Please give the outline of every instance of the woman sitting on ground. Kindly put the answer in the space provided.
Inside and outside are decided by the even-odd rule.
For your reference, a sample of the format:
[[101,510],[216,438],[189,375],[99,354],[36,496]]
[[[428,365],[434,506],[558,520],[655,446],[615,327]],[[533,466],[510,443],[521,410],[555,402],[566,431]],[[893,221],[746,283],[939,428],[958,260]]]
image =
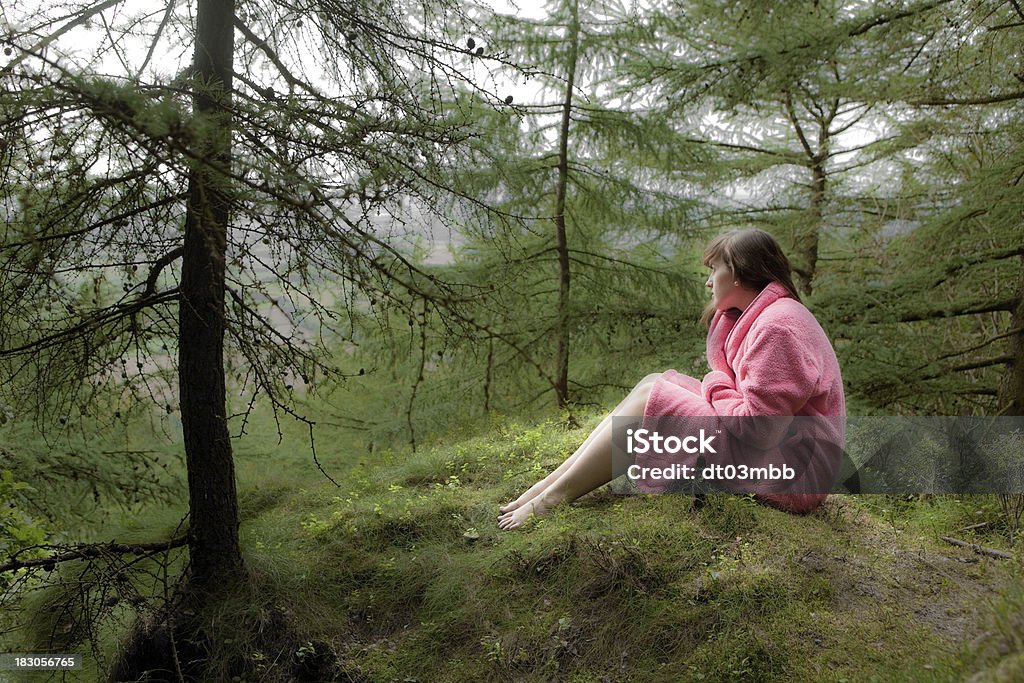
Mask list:
[[[802,304],[793,284],[790,263],[773,237],[762,230],[742,230],[716,237],[706,248],[703,263],[712,270],[706,284],[713,292],[702,321],[708,325],[707,354],[711,371],[702,381],[670,370],[645,377],[565,462],[513,501],[501,507],[498,526],[506,530],[519,527],[531,516],[541,516],[555,506],[573,501],[623,473],[613,466],[613,417],[643,417],[645,424],[655,418],[717,417],[726,420],[773,416],[823,418],[828,442],[841,445],[845,402],[839,366],[829,339],[811,313]],[[806,513],[820,505],[828,491],[819,484],[835,472],[837,449],[808,449],[804,438],[802,456],[811,481],[818,482],[797,493],[752,489],[760,500],[786,511]],[[774,453],[785,452],[788,443],[800,450],[800,437],[790,428],[787,442],[776,444]],[[663,490],[640,482],[640,490]]]

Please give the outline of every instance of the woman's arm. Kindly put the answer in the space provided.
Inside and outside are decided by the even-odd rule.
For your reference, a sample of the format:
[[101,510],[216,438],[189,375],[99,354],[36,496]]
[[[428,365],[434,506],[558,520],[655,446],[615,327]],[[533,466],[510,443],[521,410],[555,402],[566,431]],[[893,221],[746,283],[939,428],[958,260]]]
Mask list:
[[737,425],[744,434],[744,440],[755,441],[767,448],[779,444],[785,436],[789,421],[777,418],[797,415],[811,397],[817,392],[821,374],[815,355],[808,350],[799,335],[798,328],[784,320],[771,322],[751,330],[752,339],[736,363],[735,377],[721,370],[714,370],[705,377],[702,383],[703,396],[713,407],[716,414],[723,417],[767,417],[772,419],[738,421]]

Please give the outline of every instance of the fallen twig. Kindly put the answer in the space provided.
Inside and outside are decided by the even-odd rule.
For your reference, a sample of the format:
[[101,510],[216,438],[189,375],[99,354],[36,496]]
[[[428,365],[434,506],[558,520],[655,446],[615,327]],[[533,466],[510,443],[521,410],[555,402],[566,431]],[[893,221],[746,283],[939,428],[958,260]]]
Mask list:
[[1013,559],[1013,555],[1007,552],[994,549],[950,537],[940,536],[941,540],[956,546],[970,548],[975,552],[981,554],[1002,559]]

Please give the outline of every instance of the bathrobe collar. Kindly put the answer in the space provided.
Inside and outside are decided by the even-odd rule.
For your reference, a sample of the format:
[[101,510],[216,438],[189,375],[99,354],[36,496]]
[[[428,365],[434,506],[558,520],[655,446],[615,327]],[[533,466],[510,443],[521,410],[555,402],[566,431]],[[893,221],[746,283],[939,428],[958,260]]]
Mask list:
[[723,362],[731,368],[749,329],[760,314],[773,303],[783,298],[792,298],[787,289],[779,282],[772,282],[761,291],[742,313],[735,309],[716,312],[709,329],[707,344],[708,359],[712,369],[720,369]]

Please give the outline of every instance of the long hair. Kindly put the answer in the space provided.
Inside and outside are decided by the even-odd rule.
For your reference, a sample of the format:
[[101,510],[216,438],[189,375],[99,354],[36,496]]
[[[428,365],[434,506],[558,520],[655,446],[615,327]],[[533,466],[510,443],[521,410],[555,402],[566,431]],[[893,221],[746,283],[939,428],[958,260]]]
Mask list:
[[[735,279],[745,286],[760,292],[772,282],[777,282],[784,287],[792,298],[801,301],[792,279],[792,269],[789,261],[774,237],[765,231],[757,229],[746,229],[722,234],[712,240],[704,251],[703,262],[705,266],[710,266],[711,261],[718,259],[731,270]],[[705,308],[700,320],[705,326],[709,325],[716,311],[715,303],[711,300]]]

